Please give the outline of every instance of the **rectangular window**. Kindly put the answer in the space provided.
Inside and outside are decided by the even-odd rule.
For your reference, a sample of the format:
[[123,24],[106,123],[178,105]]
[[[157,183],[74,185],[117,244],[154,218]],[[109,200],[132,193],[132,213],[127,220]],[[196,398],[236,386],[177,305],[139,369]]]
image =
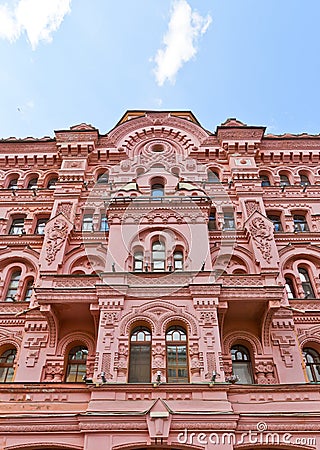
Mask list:
[[109,226],[107,216],[104,214],[101,215],[100,227],[100,231],[109,231]]
[[82,231],[93,231],[93,219],[92,215],[86,214],[85,216],[84,214],[82,225]]
[[130,354],[130,359],[129,382],[132,383],[146,383],[150,382],[151,376],[151,345],[131,345]]
[[235,226],[234,213],[231,211],[225,211],[224,214],[224,230],[235,230]]
[[21,234],[25,234],[24,225],[24,218],[13,219],[10,229],[9,234],[17,235]]

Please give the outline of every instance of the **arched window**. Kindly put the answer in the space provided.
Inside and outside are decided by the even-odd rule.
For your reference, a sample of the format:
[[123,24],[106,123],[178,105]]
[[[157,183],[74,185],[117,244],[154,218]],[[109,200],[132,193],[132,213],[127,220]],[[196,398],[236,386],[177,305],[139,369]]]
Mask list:
[[253,382],[252,369],[250,357],[250,354],[247,348],[241,345],[236,345],[231,348],[232,367],[234,375],[239,376],[239,382],[243,384],[252,384]]
[[151,333],[149,329],[145,327],[142,326],[135,328],[131,334],[130,341],[130,349],[129,372],[129,377],[128,379],[129,383],[147,383],[151,381]]
[[12,274],[10,280],[7,291],[5,299],[5,301],[10,302],[17,301],[16,297],[18,289],[20,279],[21,275],[21,270],[15,270]]
[[219,175],[217,172],[210,169],[207,172],[207,178],[209,183],[218,183],[220,182]]
[[11,348],[6,350],[0,355],[0,382],[11,382],[13,378],[14,372],[14,361],[16,356],[16,352],[17,352],[15,348]]
[[155,241],[152,245],[152,270],[155,271],[165,271],[166,267],[165,266],[166,257],[165,253],[165,245],[164,243],[159,241]]
[[13,219],[10,227],[9,234],[16,235],[25,234],[24,223],[24,217],[19,217],[21,218],[17,218]]
[[28,183],[27,187],[28,189],[32,189],[37,187],[38,179],[39,178],[35,177],[31,179],[30,180]]
[[55,186],[58,180],[58,178],[56,177],[54,177],[50,179],[47,184],[47,188],[50,189],[55,189]]
[[17,189],[18,187],[18,178],[13,178],[15,179],[11,179],[8,184],[8,189]]
[[173,255],[174,266],[174,270],[183,270],[183,252],[181,251],[175,251]]
[[269,178],[268,175],[260,175],[261,185],[263,187],[267,186],[271,186],[271,183]]
[[288,176],[284,174],[280,174],[280,186],[290,186],[290,182]]
[[133,264],[133,270],[137,272],[142,272],[143,270],[143,263],[144,255],[142,251],[136,251],[135,253],[134,251]]
[[315,296],[311,281],[307,270],[301,267],[299,267],[298,270],[299,275],[302,286],[304,292],[305,298],[315,298]]
[[98,176],[97,180],[97,184],[107,184],[109,180],[108,173],[104,172],[106,173],[103,173],[99,175]]
[[320,357],[318,353],[314,349],[310,348],[304,348],[303,352],[305,360],[307,374],[310,382],[320,382]]
[[187,343],[187,336],[186,332],[183,327],[177,326],[172,326],[167,330],[166,335],[166,344],[167,366],[167,383],[188,383],[188,366]]
[[296,292],[293,281],[291,278],[287,277],[285,279],[285,286],[287,294],[289,299],[297,298]]
[[302,186],[306,186],[310,185],[310,181],[307,175],[303,174],[300,174],[300,185]]
[[267,215],[268,219],[272,221],[274,227],[274,231],[277,232],[283,231],[281,220],[281,219],[280,215],[273,214]]
[[25,291],[23,301],[30,302],[33,291],[33,285],[34,281],[33,278],[32,278],[27,281],[27,282]]
[[153,183],[151,187],[151,194],[153,198],[163,197],[164,195],[164,187],[163,183]]
[[83,346],[75,346],[69,351],[65,382],[79,382],[83,381],[83,377],[86,376],[86,364],[88,355],[88,351],[87,347]]
[[308,222],[307,224],[306,216],[304,215],[293,214],[294,227],[294,231],[297,232],[302,232],[309,231]]

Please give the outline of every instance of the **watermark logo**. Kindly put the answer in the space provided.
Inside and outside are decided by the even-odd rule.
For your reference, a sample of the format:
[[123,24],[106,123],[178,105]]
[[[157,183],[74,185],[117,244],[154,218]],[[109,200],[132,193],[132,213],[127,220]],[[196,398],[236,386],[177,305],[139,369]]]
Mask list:
[[243,445],[247,444],[252,445],[290,445],[316,447],[316,438],[309,436],[297,436],[297,433],[289,432],[283,432],[269,431],[267,423],[263,422],[257,422],[256,429],[243,432],[223,432],[219,431],[203,432],[193,432],[187,429],[178,434],[177,441],[180,444],[218,445],[216,446],[231,445]]

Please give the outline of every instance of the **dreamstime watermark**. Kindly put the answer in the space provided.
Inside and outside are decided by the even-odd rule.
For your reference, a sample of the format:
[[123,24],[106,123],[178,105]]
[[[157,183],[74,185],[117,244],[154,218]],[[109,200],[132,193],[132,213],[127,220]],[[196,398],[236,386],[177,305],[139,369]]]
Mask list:
[[[222,229],[220,237],[215,244],[213,261],[207,239],[202,238],[201,234],[206,231],[208,218],[208,207],[221,212],[227,210],[234,216],[234,208],[228,193],[228,187],[218,182],[208,184],[208,189],[204,185],[206,181],[206,168],[191,158],[182,161],[168,146],[168,156],[165,149],[161,154],[146,148],[144,156],[144,166],[142,171],[140,157],[124,160],[108,174],[108,183],[105,187],[98,181],[88,194],[83,210],[84,217],[97,216],[97,210],[103,211],[109,223],[110,231],[106,232],[99,242],[89,239],[86,228],[83,233],[83,244],[92,270],[99,274],[105,284],[113,285],[113,289],[126,291],[128,285],[134,287],[165,287],[166,295],[171,294],[192,282],[202,270],[208,275],[208,282],[215,282],[226,269],[232,256],[236,240],[235,226],[227,230]],[[164,269],[154,270],[153,265],[150,240],[157,240],[163,243],[165,248],[165,258]],[[170,166],[182,169],[186,166],[192,167],[195,173],[199,172],[201,181],[187,183],[170,171]],[[150,179],[163,182],[171,193],[157,197],[152,195]],[[179,269],[179,277],[175,269],[175,251],[183,249],[183,270]],[[134,263],[135,253],[143,254],[140,269],[135,272]],[[155,297],[159,295],[157,289],[144,290],[147,297]],[[141,277],[141,273],[148,273],[148,278]],[[171,162],[166,168],[166,156]],[[138,290],[131,295],[142,295]]]
[[187,429],[177,435],[177,441],[179,444],[220,445],[252,445],[256,444],[263,445],[281,445],[312,446],[316,447],[316,437],[301,436],[297,436],[296,433],[268,431],[268,425],[264,422],[260,422],[256,424],[256,429],[238,433],[232,432],[223,432],[219,431],[205,432],[193,432]]

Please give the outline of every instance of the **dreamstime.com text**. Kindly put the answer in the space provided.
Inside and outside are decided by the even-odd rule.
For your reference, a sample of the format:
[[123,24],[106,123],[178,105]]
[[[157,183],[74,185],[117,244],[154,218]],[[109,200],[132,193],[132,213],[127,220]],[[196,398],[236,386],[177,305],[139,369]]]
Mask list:
[[256,430],[251,430],[240,433],[215,431],[209,432],[194,432],[187,429],[177,435],[177,442],[181,444],[218,445],[230,445],[253,444],[258,444],[263,445],[267,444],[286,445],[316,446],[316,438],[307,436],[298,436],[295,434],[288,432],[279,432],[269,431],[266,422],[259,422],[256,426]]

